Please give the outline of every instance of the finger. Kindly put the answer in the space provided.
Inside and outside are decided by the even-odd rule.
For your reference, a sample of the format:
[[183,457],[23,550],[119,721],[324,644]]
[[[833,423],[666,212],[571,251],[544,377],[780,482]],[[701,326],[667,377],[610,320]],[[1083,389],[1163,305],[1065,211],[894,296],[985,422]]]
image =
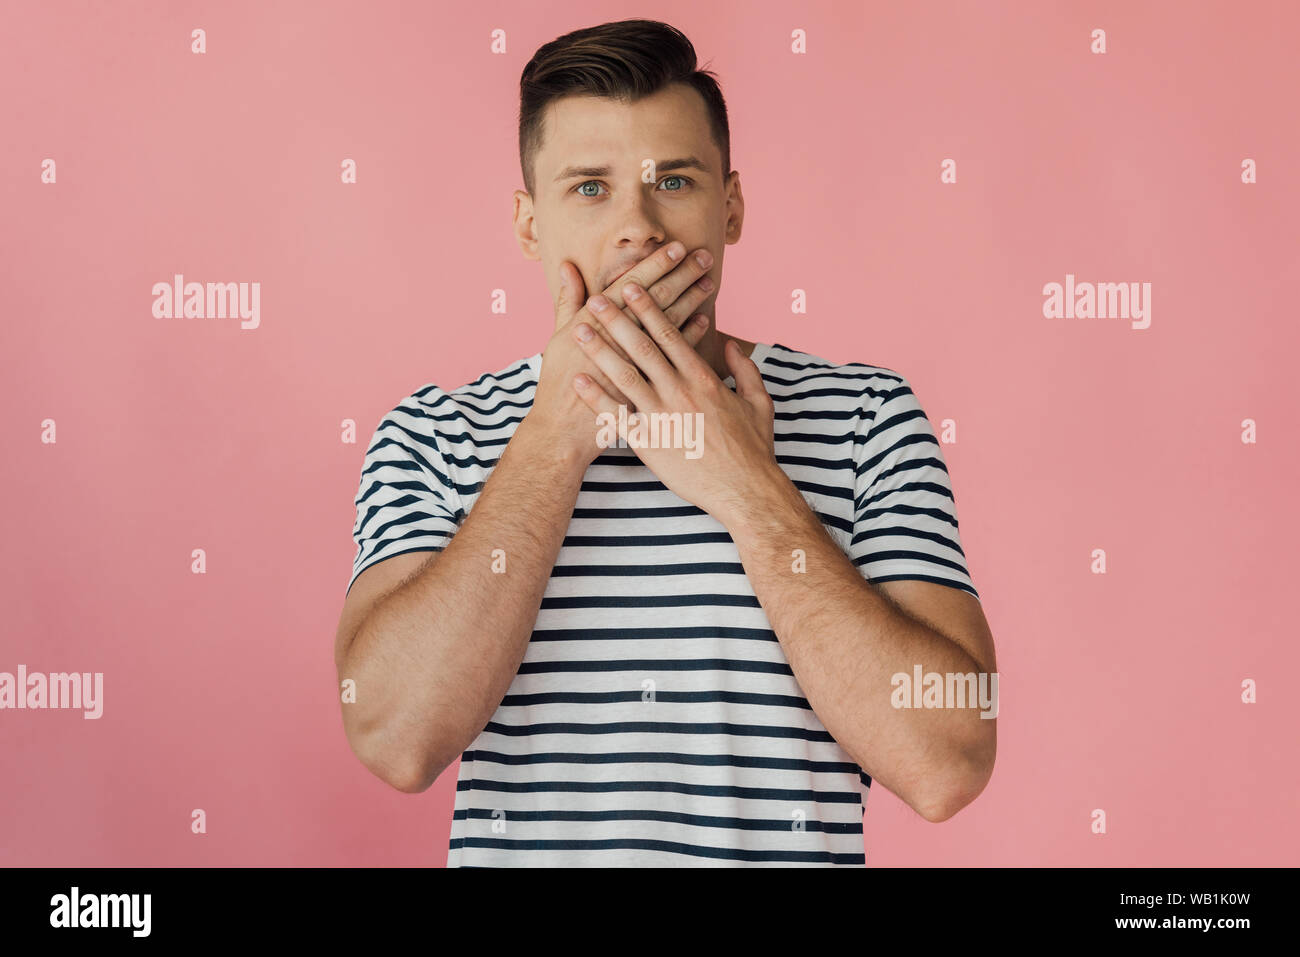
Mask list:
[[660,395],[667,395],[676,388],[677,371],[656,342],[667,328],[675,338],[673,344],[674,348],[687,349],[679,330],[672,326],[646,293],[633,282],[624,285],[625,297],[641,322],[640,326],[614,307],[602,296],[592,296],[586,305],[607,328],[629,356],[634,364],[650,381]]
[[584,305],[581,319],[591,325],[595,330],[617,354],[621,358],[631,362],[631,357],[625,352],[605,326],[596,319]]
[[594,380],[604,393],[612,397],[616,403],[625,405],[633,409],[636,404],[614,386],[603,373],[591,365],[586,370],[586,374]]
[[686,249],[682,242],[674,240],[644,259],[622,275],[613,280],[602,293],[621,308],[625,305],[620,289],[629,281],[637,283],[643,288],[653,284],[678,267],[685,257]]
[[642,265],[653,264],[654,258],[662,253],[671,260],[672,252],[668,246],[614,282],[603,292],[607,297],[623,307],[626,314],[639,325],[637,315],[627,308],[621,292],[622,286],[631,280],[648,291],[675,326],[680,327],[716,289],[715,281],[706,273],[713,260],[707,249],[699,249],[681,261],[674,260],[676,266],[658,280],[651,278],[652,274],[642,274]]
[[699,311],[703,304],[712,294],[714,289],[713,280],[705,274],[697,281],[685,289],[677,299],[666,308],[661,308],[665,315],[675,327],[683,328],[686,321]]
[[[607,395],[612,396],[617,403],[626,405],[630,408],[635,407],[635,403],[612,383],[603,371],[597,368],[593,361],[588,360],[584,371],[597,382]],[[600,332],[598,325],[594,320],[586,320],[586,324]],[[604,334],[607,338],[609,334],[605,332]],[[612,344],[609,348],[616,348]]]
[[[597,368],[605,374],[611,383],[641,409],[658,408],[658,401],[649,383],[642,376],[637,366],[619,357],[607,343],[586,323],[578,323],[573,333],[576,342]],[[619,318],[630,325],[630,321],[619,314]],[[617,313],[612,307],[607,307],[606,311]]]
[[715,280],[707,273],[714,259],[707,249],[702,248],[695,251],[660,280],[641,284],[635,276],[626,276],[618,283],[619,287],[628,282],[636,282],[644,288],[658,307],[667,314],[669,306],[688,290],[696,287],[705,297],[715,289]]
[[598,415],[603,412],[608,412],[616,417],[619,405],[595,379],[588,373],[580,373],[574,377],[572,385],[575,390],[592,411]]
[[[556,306],[557,325],[562,326],[570,324],[579,314],[587,297],[585,293],[585,283],[580,272],[574,264],[565,259],[559,266],[561,287]],[[597,323],[591,323],[609,344],[621,353],[622,351],[612,337]],[[622,358],[629,359],[626,354],[622,354]]]
[[773,405],[771,397],[766,389],[758,365],[745,355],[739,344],[733,339],[727,338],[723,349],[725,362],[735,381],[737,396],[744,400],[757,409],[766,410]]
[[707,365],[695,350],[688,346],[680,330],[672,324],[644,290],[638,291],[635,284],[627,284],[625,294],[630,302],[630,307],[637,313],[645,332],[640,334],[651,338],[658,357],[650,356],[644,345],[614,321],[610,323],[611,330],[627,351],[639,359],[645,353],[652,365],[641,362],[637,363],[649,373],[662,394],[678,381],[679,374],[695,373]]
[[709,326],[708,317],[700,314],[691,317],[680,326],[684,340],[694,349],[707,333]]
[[[681,331],[684,339],[691,348],[697,347],[709,330],[710,324],[708,317],[702,314],[697,314],[682,324]],[[604,374],[591,366],[588,371],[605,393],[613,398],[615,402],[636,409],[635,404],[612,385]],[[597,330],[608,339],[610,333],[597,326]],[[623,350],[619,349],[621,355]]]
[[559,325],[566,325],[572,320],[586,299],[585,285],[580,272],[575,265],[567,260],[563,260],[559,266],[561,286],[556,305],[556,317]]

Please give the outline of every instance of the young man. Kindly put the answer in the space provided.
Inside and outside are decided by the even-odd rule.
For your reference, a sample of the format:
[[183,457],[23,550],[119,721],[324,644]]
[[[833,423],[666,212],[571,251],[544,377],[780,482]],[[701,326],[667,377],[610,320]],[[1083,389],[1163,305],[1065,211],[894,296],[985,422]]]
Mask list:
[[[994,765],[996,723],[971,708],[900,708],[893,675],[993,673],[994,645],[964,560],[948,475],[935,434],[904,377],[884,367],[829,362],[782,345],[747,342],[721,333],[714,322],[724,248],[740,239],[744,208],[721,92],[682,33],[656,21],[630,20],[574,32],[543,46],[523,71],[519,146],[526,189],[515,193],[515,233],[526,257],[541,261],[556,304],[556,331],[542,351],[450,391],[426,384],[382,419],[365,458],[356,504],[356,558],[335,644],[339,678],[355,680],[356,701],[342,705],[348,741],[367,768],[401,791],[421,792],[460,757],[449,866],[864,864],[862,811],[873,777],[932,822],[948,818],[982,791]],[[654,447],[629,413],[676,415],[672,441]]]

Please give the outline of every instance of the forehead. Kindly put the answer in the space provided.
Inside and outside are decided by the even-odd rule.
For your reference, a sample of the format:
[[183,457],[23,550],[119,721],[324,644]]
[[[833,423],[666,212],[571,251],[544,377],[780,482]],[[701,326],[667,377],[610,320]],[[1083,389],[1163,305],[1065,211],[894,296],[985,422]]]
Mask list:
[[562,166],[578,161],[595,163],[610,159],[630,156],[638,164],[642,158],[664,159],[670,156],[697,155],[713,168],[721,163],[720,153],[712,137],[706,104],[699,93],[684,84],[671,85],[635,102],[585,95],[566,96],[551,102],[544,113],[542,124],[542,144],[535,160],[539,178],[548,179]]

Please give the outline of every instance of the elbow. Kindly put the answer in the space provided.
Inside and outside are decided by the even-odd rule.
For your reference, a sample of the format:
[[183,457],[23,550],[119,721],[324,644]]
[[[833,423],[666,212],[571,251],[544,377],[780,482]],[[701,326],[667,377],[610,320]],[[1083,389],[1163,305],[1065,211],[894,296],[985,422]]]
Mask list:
[[956,792],[946,792],[927,802],[920,804],[916,809],[923,819],[931,823],[940,823],[948,820],[969,803],[971,799],[964,798]]
[[[408,725],[401,731],[391,717],[396,707],[384,702],[364,710],[354,700],[344,702],[342,713],[344,733],[352,752],[365,768],[382,781],[400,792],[414,794],[426,791],[449,765],[459,756],[459,751],[450,752],[437,741],[431,746],[424,746],[412,736],[416,733]],[[341,675],[346,673],[342,661],[338,669]]]
[[373,774],[394,789],[403,793],[416,794],[426,791],[437,779],[450,762],[411,760],[410,755],[401,756],[380,751],[354,750],[364,766]]
[[382,729],[375,729],[367,733],[349,726],[346,730],[351,750],[364,767],[386,784],[402,793],[417,794],[427,790],[451,762],[438,756],[423,757],[408,747],[395,745],[388,740]]
[[996,755],[996,740],[991,735],[987,744],[973,751],[965,753],[961,759],[952,762],[953,772],[936,785],[933,790],[914,806],[922,818],[931,823],[940,823],[951,818],[977,798],[983,791],[991,779]]
[[431,774],[419,766],[405,766],[392,763],[370,767],[378,777],[391,787],[400,792],[410,794],[417,794],[426,791],[437,777],[437,773]]
[[436,779],[436,775],[432,777],[417,774],[404,777],[384,779],[390,786],[403,793],[416,794],[426,791]]

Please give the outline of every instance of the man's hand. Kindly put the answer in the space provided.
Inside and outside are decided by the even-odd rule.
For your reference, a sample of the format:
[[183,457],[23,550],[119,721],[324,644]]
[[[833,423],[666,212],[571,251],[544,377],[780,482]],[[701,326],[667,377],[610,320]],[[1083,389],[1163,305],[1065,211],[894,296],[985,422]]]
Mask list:
[[[557,329],[544,350],[540,377],[532,407],[524,420],[546,430],[558,451],[585,467],[603,451],[597,441],[598,429],[594,413],[573,391],[571,381],[580,371],[593,377],[609,395],[630,406],[633,402],[604,376],[572,338],[574,322],[595,324],[585,305],[586,290],[580,273],[568,260],[559,265],[563,286],[556,308]],[[640,262],[606,290],[606,295],[620,294],[615,289],[634,279],[640,288],[651,288],[651,294],[667,308],[658,314],[663,321],[679,325],[687,321],[713,290],[713,283],[706,275],[708,264],[702,265],[694,255],[686,257],[683,243],[674,241]],[[678,333],[684,347],[693,350],[707,330],[707,325],[691,327],[687,334]],[[627,361],[627,355],[611,337],[602,340],[615,356]]]
[[[621,349],[618,353],[586,322],[577,322],[567,333],[604,375],[599,379],[577,375],[571,386],[594,414],[609,413],[618,423],[621,400],[602,383],[611,382],[636,404],[636,417],[629,408],[625,425],[618,425],[618,433],[669,489],[726,524],[744,506],[746,485],[781,475],[774,451],[774,407],[757,366],[732,339],[725,340],[723,357],[737,384],[733,394],[689,341],[690,326],[679,330],[636,282],[622,284],[623,297],[645,331],[603,296],[593,296],[587,305]],[[680,429],[674,424],[674,447],[645,447],[636,436],[636,419],[648,415],[642,437],[645,442],[668,439],[667,414],[680,414]],[[686,449],[682,436],[685,429],[695,444]]]

